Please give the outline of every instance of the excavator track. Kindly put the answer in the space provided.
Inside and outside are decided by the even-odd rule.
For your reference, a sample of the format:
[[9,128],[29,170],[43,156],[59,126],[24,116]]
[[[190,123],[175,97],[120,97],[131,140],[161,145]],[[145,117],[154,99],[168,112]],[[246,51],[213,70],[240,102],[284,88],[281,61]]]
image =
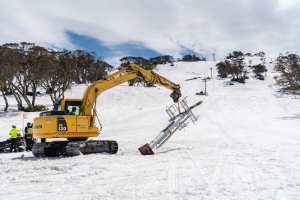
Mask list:
[[101,153],[116,154],[118,151],[118,144],[116,141],[106,140],[90,140],[88,141],[80,141],[76,142],[64,141],[49,142],[37,143],[33,145],[33,147],[32,152],[35,157],[52,157],[67,156],[65,157],[76,156],[82,154],[86,155],[87,154]]

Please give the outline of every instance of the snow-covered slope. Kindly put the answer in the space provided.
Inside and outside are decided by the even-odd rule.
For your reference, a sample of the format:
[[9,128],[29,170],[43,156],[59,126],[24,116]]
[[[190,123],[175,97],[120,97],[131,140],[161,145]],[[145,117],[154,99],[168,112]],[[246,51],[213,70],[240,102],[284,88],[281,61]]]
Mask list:
[[[226,86],[223,80],[214,79],[208,82],[208,90],[209,96],[205,97],[196,96],[195,93],[203,89],[203,82],[199,79],[184,81],[187,79],[199,76],[204,77],[210,75],[210,67],[214,67],[215,63],[211,62],[197,62],[193,63],[178,63],[173,67],[163,65],[156,71],[174,81],[181,84],[183,95],[188,97],[190,104],[202,99],[205,103],[193,111],[200,117],[196,125],[191,125],[182,131],[176,134],[153,156],[141,156],[136,148],[151,140],[167,123],[168,118],[164,111],[167,105],[171,104],[170,92],[162,87],[151,88],[129,87],[125,84],[103,93],[98,99],[97,107],[103,126],[103,132],[102,139],[113,139],[119,142],[120,150],[117,155],[91,155],[68,158],[46,159],[36,159],[29,153],[0,154],[0,199],[106,199],[252,199],[300,199],[300,108],[299,99],[287,96],[283,97],[277,97],[273,84],[272,73],[268,74],[266,81],[250,80],[245,85],[239,84],[232,86]],[[11,112],[6,114],[0,114],[1,137],[5,138],[11,124],[23,125],[19,113]],[[68,92],[67,97],[81,97],[86,86],[79,86]],[[38,114],[32,113],[27,116],[29,121]],[[48,101],[45,96],[38,100],[44,103]]]

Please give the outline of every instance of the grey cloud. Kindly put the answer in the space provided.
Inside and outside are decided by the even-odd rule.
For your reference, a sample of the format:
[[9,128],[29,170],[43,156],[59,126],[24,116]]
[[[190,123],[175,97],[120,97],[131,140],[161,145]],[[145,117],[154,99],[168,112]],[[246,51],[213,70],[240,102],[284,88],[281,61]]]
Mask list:
[[300,23],[299,4],[296,0],[288,7],[282,7],[284,0],[224,0],[220,1],[206,0],[183,0],[179,1],[169,0],[152,1],[146,0],[113,0],[109,1],[57,0],[47,1],[29,0],[25,1],[11,0],[2,0],[0,4],[1,8],[0,17],[1,28],[0,37],[0,42],[28,40],[51,45],[66,47],[72,47],[64,33],[68,30],[92,36],[108,43],[115,43],[133,41],[139,41],[151,48],[164,53],[179,53],[181,45],[200,51],[216,51],[220,55],[232,50],[237,49],[248,51],[264,50],[274,55],[281,51],[292,50],[299,50],[298,36],[300,32],[299,27]]

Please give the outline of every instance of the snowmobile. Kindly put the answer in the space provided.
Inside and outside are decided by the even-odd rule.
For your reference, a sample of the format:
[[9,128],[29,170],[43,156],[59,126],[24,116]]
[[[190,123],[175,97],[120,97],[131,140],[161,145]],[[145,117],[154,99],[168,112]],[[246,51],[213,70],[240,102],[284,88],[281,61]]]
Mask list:
[[[11,139],[7,139],[7,140],[0,142],[0,153],[10,153],[11,141]],[[25,151],[26,148],[25,145],[24,139],[22,137],[18,137],[17,140],[16,145],[15,152],[21,152]]]

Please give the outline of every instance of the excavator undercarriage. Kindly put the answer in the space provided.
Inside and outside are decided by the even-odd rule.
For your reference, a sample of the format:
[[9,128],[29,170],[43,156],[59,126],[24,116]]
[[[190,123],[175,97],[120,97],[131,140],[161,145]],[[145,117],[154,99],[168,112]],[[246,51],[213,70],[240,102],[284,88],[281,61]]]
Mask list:
[[102,153],[114,154],[118,152],[118,145],[116,141],[110,140],[89,140],[87,141],[60,141],[46,142],[36,143],[33,147],[32,152],[35,157],[48,157],[69,156],[76,156],[82,154],[87,155],[85,154]]

